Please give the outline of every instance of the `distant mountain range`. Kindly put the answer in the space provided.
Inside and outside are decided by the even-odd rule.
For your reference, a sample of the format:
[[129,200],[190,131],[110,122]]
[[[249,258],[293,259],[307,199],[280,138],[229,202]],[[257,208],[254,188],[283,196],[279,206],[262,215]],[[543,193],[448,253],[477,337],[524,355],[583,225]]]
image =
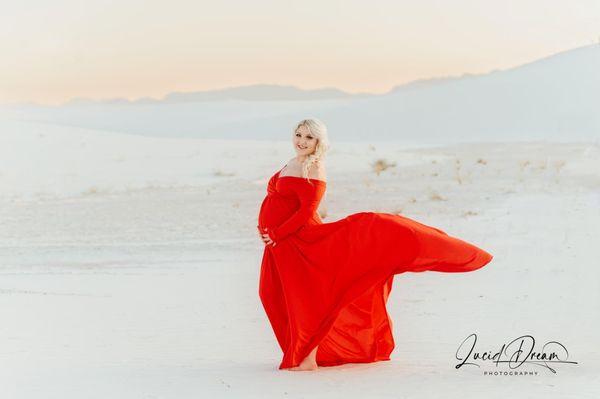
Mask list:
[[22,106],[0,107],[0,117],[159,137],[184,137],[242,139],[288,139],[291,127],[299,120],[313,115],[326,122],[333,140],[406,140],[412,142],[434,142],[529,140],[552,140],[571,141],[600,140],[600,45],[595,44],[562,52],[513,68],[482,74],[420,80],[397,86],[385,94],[353,94],[332,88],[304,90],[292,86],[254,85],[202,92],[172,93],[160,100],[142,99],[131,101],[120,99],[101,101],[78,99],[61,106]]
[[164,103],[171,104],[189,102],[224,101],[229,100],[264,101],[312,100],[348,98],[358,98],[372,95],[367,93],[361,94],[354,94],[345,92],[335,88],[326,88],[310,90],[306,90],[291,86],[268,84],[257,84],[245,86],[206,91],[186,92],[176,92],[168,94],[163,99],[143,98],[131,101],[127,99],[119,98],[104,100],[93,100],[82,98],[76,98],[69,101],[63,105],[117,104],[159,104]]
[[[289,85],[259,84],[204,91],[184,92],[176,92],[170,93],[160,99],[146,97],[134,100],[119,98],[96,100],[85,98],[74,98],[66,102],[61,106],[80,105],[119,104],[171,104],[187,102],[223,101],[232,100],[259,101],[295,101],[353,98],[361,98],[381,96],[402,91],[425,87],[453,80],[476,76],[472,74],[464,74],[463,76],[420,79],[396,86],[386,93],[382,94],[360,93],[349,93],[336,88],[304,89]],[[24,103],[19,105],[36,106],[36,103]]]
[[465,74],[461,76],[453,77],[422,79],[396,86],[386,93],[382,94],[360,93],[349,93],[336,88],[325,88],[308,90],[292,86],[269,84],[259,84],[205,91],[185,92],[173,92],[160,99],[146,97],[135,100],[130,100],[122,98],[117,98],[102,100],[95,100],[84,98],[73,98],[62,105],[124,104],[155,104],[166,103],[170,104],[188,102],[224,101],[231,100],[260,101],[279,101],[314,100],[353,98],[362,98],[380,96],[407,90],[417,89],[453,80],[476,76],[471,74]]

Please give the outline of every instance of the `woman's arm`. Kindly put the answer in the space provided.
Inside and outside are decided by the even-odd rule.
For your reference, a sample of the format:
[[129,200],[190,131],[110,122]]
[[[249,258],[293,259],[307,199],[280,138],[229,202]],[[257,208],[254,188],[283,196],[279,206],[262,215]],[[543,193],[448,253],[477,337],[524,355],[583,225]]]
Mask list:
[[311,217],[317,210],[326,188],[322,185],[313,183],[313,185],[303,182],[294,186],[294,190],[299,198],[300,206],[298,210],[289,218],[279,226],[267,231],[270,238],[276,243],[280,241],[296,231],[301,227],[305,225]]

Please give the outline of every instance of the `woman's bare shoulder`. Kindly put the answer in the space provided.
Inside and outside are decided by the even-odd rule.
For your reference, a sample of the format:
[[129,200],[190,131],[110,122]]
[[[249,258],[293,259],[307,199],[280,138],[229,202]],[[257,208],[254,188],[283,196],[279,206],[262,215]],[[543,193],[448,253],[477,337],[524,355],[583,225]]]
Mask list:
[[317,179],[325,181],[327,180],[326,170],[325,166],[323,162],[322,162],[317,161],[313,163],[309,169],[308,177],[313,179]]

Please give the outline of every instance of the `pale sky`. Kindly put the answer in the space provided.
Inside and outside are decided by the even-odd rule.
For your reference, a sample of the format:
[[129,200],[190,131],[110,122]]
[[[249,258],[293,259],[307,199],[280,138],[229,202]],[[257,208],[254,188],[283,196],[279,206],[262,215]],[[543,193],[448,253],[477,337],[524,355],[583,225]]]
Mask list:
[[399,84],[422,78],[487,72],[512,67],[565,50],[598,42],[600,38],[600,1],[529,0],[477,1],[458,0],[382,1],[273,0],[229,1],[172,0],[168,1],[134,0],[107,1],[87,0],[23,1],[3,3],[0,15],[0,104],[23,102],[58,104],[75,97],[98,99],[121,97],[132,99],[147,97],[160,98],[172,91],[197,91],[260,83],[292,85],[305,89],[335,87],[350,92],[384,93]]

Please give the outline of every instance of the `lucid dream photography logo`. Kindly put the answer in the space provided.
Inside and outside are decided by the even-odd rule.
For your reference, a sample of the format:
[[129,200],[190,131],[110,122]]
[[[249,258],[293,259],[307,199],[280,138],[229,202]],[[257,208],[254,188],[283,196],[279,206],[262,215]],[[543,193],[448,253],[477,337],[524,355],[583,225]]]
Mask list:
[[535,338],[530,335],[523,335],[503,344],[498,351],[483,351],[476,348],[477,336],[474,332],[465,338],[456,351],[456,359],[460,361],[454,368],[459,369],[466,365],[480,367],[484,366],[483,375],[537,375],[539,366],[556,374],[556,364],[578,364],[578,362],[568,360],[569,353],[565,345],[557,341],[548,341],[538,349]]

